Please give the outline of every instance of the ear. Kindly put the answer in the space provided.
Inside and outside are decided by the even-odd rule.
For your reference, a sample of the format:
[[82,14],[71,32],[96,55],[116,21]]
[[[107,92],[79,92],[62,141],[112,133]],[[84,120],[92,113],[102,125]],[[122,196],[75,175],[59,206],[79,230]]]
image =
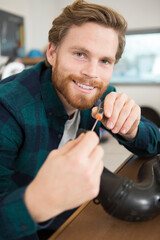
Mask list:
[[47,46],[46,56],[49,63],[52,67],[55,65],[56,55],[56,47],[53,43],[49,43],[48,48]]

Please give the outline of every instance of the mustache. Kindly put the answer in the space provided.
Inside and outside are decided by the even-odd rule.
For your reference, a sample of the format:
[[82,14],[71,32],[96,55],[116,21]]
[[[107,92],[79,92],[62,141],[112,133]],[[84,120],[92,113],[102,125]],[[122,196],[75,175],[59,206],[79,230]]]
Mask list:
[[72,79],[72,80],[81,84],[84,84],[95,87],[99,87],[100,86],[100,82],[94,79],[92,79],[85,77],[80,77],[74,74],[70,74],[69,76],[68,74],[68,79]]

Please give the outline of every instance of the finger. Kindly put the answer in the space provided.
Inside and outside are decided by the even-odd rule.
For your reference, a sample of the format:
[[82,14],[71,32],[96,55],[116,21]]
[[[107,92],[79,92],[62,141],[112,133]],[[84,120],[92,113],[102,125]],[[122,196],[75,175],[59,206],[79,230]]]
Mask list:
[[85,157],[90,155],[94,148],[98,145],[99,141],[99,139],[95,132],[91,131],[89,131],[85,134],[84,134],[83,138],[76,144],[74,148],[72,148],[72,154],[77,154],[82,156],[80,157]]
[[91,156],[87,159],[89,160],[84,162],[87,163],[87,171],[85,171],[86,173],[86,181],[89,181],[91,185],[89,185],[89,187],[88,191],[92,190],[91,189],[92,187],[93,192],[92,192],[94,195],[90,197],[92,198],[96,197],[99,191],[100,185],[100,181],[102,172],[104,168],[104,165],[102,160],[104,153],[104,151],[101,146],[98,145],[92,152],[90,155]]
[[120,112],[115,125],[113,129],[112,128],[112,132],[116,134],[117,133],[118,133],[126,121],[126,120],[129,116],[131,112],[133,107],[134,107],[135,103],[132,99],[128,99],[128,100],[125,104],[121,110],[121,112]]
[[90,158],[93,164],[91,169],[90,169],[92,172],[92,181],[96,184],[94,185],[98,187],[97,188],[95,196],[97,196],[99,192],[101,176],[104,168],[104,164],[102,158],[103,160],[104,152],[104,151],[101,146],[97,146],[95,150],[94,150],[90,156]]
[[[102,169],[100,170],[103,170],[103,162],[102,160],[104,155],[104,151],[102,147],[98,145],[92,152],[90,155],[90,161],[92,162],[92,166],[95,171],[97,171],[97,170],[100,164],[101,168],[98,170]],[[100,172],[99,173],[100,175]]]
[[93,107],[92,110],[92,116],[94,119],[98,111],[98,107]]
[[101,177],[104,167],[103,161],[102,160],[98,166],[97,166],[96,170],[96,174],[94,174],[96,179],[97,179],[98,187],[99,185],[98,191],[96,197],[98,194],[100,189]]
[[107,128],[109,129],[113,129],[115,126],[118,119],[120,113],[126,102],[128,98],[125,94],[118,94],[116,100],[115,100],[112,112],[112,114],[108,121],[107,122]]
[[77,145],[83,138],[85,134],[84,133],[80,134],[75,140],[72,140],[68,142],[63,146],[60,148],[59,149],[59,153],[64,154],[68,152],[74,148],[76,145],[77,147]]
[[121,134],[126,134],[131,133],[134,129],[138,127],[140,119],[140,108],[137,104],[132,110],[129,116],[126,120],[120,131]]
[[111,92],[111,93],[107,95],[104,101],[104,114],[106,118],[110,118],[112,114],[114,105],[115,102],[117,97],[117,93],[115,92]]
[[90,160],[91,158],[93,162],[94,161],[97,159],[102,159],[104,154],[104,152],[103,148],[99,145],[97,145],[92,151],[89,156]]

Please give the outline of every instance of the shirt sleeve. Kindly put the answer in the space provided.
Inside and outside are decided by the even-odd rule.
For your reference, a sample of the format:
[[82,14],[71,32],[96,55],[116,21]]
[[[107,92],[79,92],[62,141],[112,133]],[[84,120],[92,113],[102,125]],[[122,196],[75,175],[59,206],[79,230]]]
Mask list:
[[154,156],[158,154],[158,143],[160,140],[160,131],[158,127],[152,122],[142,116],[141,115],[141,120],[139,124],[139,127],[137,136],[135,140],[131,141],[127,141],[122,137],[120,135],[116,134],[115,135],[111,133],[118,141],[121,144],[125,147],[130,151],[136,155],[140,156],[141,157],[150,157]]
[[40,225],[35,222],[29,213],[26,206],[24,202],[24,193],[27,186],[21,186],[21,182],[18,183],[14,181],[14,177],[16,161],[16,158],[21,147],[23,143],[23,133],[21,128],[17,121],[11,112],[8,111],[4,106],[5,105],[0,104],[0,166],[0,239],[10,240],[17,239],[34,234],[40,229],[44,228],[49,225],[49,221],[45,223]]

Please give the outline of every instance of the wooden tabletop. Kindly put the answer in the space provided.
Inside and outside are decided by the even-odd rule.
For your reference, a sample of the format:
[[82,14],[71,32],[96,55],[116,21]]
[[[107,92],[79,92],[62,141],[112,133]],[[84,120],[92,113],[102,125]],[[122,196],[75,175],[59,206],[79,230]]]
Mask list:
[[[121,220],[115,218],[106,213],[100,204],[96,206],[92,201],[83,205],[56,231],[49,239],[50,240],[111,240],[160,240],[160,216],[148,221],[140,222],[128,222]],[[126,176],[136,181],[137,172],[142,163],[146,160],[132,156],[126,164],[119,171],[117,175]]]

